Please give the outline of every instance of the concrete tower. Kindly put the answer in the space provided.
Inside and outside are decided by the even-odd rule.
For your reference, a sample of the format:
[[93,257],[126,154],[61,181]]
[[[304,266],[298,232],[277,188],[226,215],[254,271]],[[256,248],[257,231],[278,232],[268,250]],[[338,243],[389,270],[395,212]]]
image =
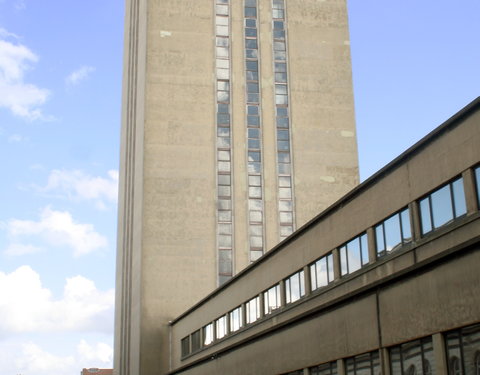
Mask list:
[[118,375],[167,374],[169,367],[169,321],[255,260],[358,183],[358,174],[346,0],[126,0],[126,15],[117,272],[115,343],[115,370]]

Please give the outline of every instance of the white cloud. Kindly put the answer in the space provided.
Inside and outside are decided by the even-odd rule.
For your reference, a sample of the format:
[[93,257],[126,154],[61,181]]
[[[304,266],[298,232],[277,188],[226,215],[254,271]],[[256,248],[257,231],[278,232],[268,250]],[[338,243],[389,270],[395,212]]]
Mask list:
[[49,120],[49,118],[43,114],[40,107],[45,103],[51,93],[46,89],[40,88],[30,83],[25,83],[24,78],[25,72],[29,69],[30,64],[38,62],[38,57],[30,49],[23,45],[5,40],[5,38],[15,36],[4,29],[0,29],[0,48],[0,106],[8,109],[15,115],[30,120]]
[[67,85],[71,85],[71,86],[79,84],[82,81],[88,78],[90,74],[94,72],[95,68],[91,66],[82,66],[76,70],[66,77],[65,81],[66,81]]
[[13,243],[8,246],[8,248],[3,252],[7,255],[12,256],[18,256],[36,253],[41,251],[41,248],[28,244]]
[[50,290],[42,286],[40,275],[28,266],[22,266],[11,273],[0,272],[0,335],[6,337],[19,333],[60,332],[98,332],[111,333],[113,328],[114,296],[114,290],[101,291],[97,289],[93,281],[81,276],[77,276],[66,279],[62,297],[58,299],[54,298]]
[[109,170],[106,177],[92,176],[78,170],[52,170],[48,178],[47,185],[36,189],[44,193],[51,193],[56,194],[62,197],[74,200],[93,200],[98,208],[103,208],[106,206],[105,201],[109,202],[116,203],[118,196],[118,181],[119,175],[117,170]]
[[10,236],[15,239],[27,236],[38,236],[50,245],[59,247],[66,246],[71,248],[75,257],[87,254],[98,249],[103,248],[107,246],[107,239],[95,231],[93,225],[78,223],[74,221],[70,213],[66,211],[55,211],[47,207],[41,212],[39,221],[12,219],[7,222],[7,230]]
[[5,29],[4,28],[0,28],[0,38],[9,38],[20,39],[20,37],[13,33],[9,32]]
[[24,374],[49,375],[54,373],[58,375],[66,375],[77,374],[81,369],[85,367],[112,368],[113,358],[113,350],[110,345],[100,342],[91,345],[82,339],[75,349],[72,347],[72,355],[63,356],[53,354],[45,350],[37,343],[30,341],[9,340],[9,341],[0,342],[0,374]]
[[24,141],[25,139],[24,137],[18,134],[12,134],[12,135],[8,137],[8,142],[11,143],[16,143]]

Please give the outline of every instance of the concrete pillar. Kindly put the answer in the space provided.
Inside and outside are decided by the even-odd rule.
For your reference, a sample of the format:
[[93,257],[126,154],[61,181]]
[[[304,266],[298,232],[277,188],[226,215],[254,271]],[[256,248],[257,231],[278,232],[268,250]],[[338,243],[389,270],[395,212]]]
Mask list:
[[338,248],[334,248],[336,249],[332,250],[333,260],[334,276],[334,280],[339,280],[341,277],[341,270],[340,255],[339,250]]
[[241,311],[242,325],[240,326],[246,326],[247,322],[246,303],[242,303],[241,306]]
[[343,359],[338,359],[337,362],[337,374],[340,375],[346,375],[346,371],[345,362]]
[[371,227],[367,229],[366,234],[367,232],[368,246],[369,264],[373,263],[377,261],[376,240],[374,228],[372,227]]
[[311,294],[311,281],[310,268],[308,265],[303,268],[304,273],[305,289],[305,296],[307,296]]
[[478,211],[479,207],[478,206],[478,201],[475,183],[475,174],[473,169],[468,169],[462,173],[466,201],[467,211],[467,215],[470,215]]
[[280,286],[280,291],[281,305],[282,307],[286,306],[286,295],[285,284],[285,280],[281,280],[279,284]]
[[380,351],[381,364],[382,370],[382,374],[385,375],[391,375],[390,360],[389,350],[386,348],[381,348]]
[[448,366],[446,352],[443,337],[441,333],[437,333],[432,336],[434,354],[435,362],[433,365],[435,366],[435,375],[448,375]]
[[263,318],[265,316],[264,301],[264,294],[262,291],[259,296],[259,301],[260,317],[259,319]]
[[413,241],[415,242],[421,239],[422,236],[421,231],[421,222],[419,205],[417,201],[412,201],[408,206],[410,215],[410,219],[412,234]]

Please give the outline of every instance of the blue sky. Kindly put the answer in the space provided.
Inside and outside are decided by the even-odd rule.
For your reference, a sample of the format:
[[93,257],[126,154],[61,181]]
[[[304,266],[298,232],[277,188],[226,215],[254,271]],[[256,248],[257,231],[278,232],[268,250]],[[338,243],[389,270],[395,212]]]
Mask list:
[[[113,298],[115,262],[116,221],[123,33],[123,2],[119,0],[62,1],[58,0],[0,0],[0,155],[1,159],[0,208],[0,374],[44,375],[54,372],[61,375],[78,373],[82,367],[111,367],[113,336]],[[349,9],[356,112],[361,178],[366,178],[478,96],[480,84],[480,25],[478,18],[480,7],[478,0],[411,0],[397,1],[349,0]]]

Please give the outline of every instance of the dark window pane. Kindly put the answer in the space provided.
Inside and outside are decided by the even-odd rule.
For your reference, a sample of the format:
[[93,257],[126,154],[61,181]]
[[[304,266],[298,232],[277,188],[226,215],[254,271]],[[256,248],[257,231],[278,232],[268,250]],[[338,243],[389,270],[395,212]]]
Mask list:
[[259,113],[259,107],[255,105],[251,105],[247,106],[247,114],[250,115],[258,115]]
[[246,58],[250,59],[254,59],[258,58],[258,50],[256,49],[247,49],[246,52]]
[[248,49],[256,49],[258,48],[257,41],[256,39],[246,39],[245,42],[245,47]]
[[250,18],[256,18],[256,8],[252,7],[245,7],[245,17]]
[[245,26],[251,28],[256,28],[256,20],[254,19],[246,19],[245,22]]
[[[245,36],[248,37],[252,37],[256,38],[257,36],[257,30],[254,28],[246,28],[245,31]],[[246,47],[249,48],[258,48],[256,47]]]

